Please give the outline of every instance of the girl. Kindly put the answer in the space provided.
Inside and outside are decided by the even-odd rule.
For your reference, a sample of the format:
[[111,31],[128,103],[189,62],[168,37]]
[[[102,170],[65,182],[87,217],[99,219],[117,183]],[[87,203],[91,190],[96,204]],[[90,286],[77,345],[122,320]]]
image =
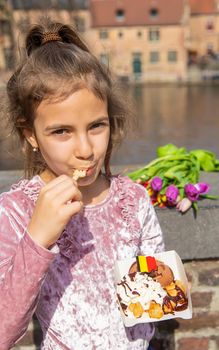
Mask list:
[[[163,240],[159,225],[149,198],[144,188],[121,176],[111,176],[109,164],[111,154],[116,142],[122,136],[126,122],[126,110],[118,96],[108,72],[89,51],[74,30],[69,26],[47,21],[46,23],[33,27],[27,35],[26,46],[27,57],[10,79],[7,87],[10,119],[22,142],[26,160],[26,178],[11,187],[10,191],[0,196],[0,240],[1,244],[0,263],[0,313],[2,317],[0,328],[0,350],[10,349],[25,332],[35,311],[43,332],[43,342],[40,349],[47,350],[73,349],[78,350],[140,350],[146,349],[154,331],[152,324],[143,324],[125,329],[123,325],[116,301],[116,295],[114,283],[114,265],[116,260],[134,256],[140,252],[150,254],[163,250]],[[76,170],[84,176],[76,181],[72,177]],[[101,170],[104,164],[105,173]]]

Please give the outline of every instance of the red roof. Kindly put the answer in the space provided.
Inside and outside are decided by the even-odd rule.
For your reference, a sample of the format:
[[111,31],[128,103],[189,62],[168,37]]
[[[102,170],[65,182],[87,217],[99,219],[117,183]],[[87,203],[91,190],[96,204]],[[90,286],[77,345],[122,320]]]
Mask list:
[[189,0],[191,10],[191,14],[193,15],[198,14],[212,14],[217,12],[217,7],[216,0]]
[[[184,7],[184,0],[90,0],[90,7],[93,27],[122,26],[151,25],[174,24],[180,23],[183,15]],[[124,10],[124,20],[119,20],[115,17],[118,10]]]

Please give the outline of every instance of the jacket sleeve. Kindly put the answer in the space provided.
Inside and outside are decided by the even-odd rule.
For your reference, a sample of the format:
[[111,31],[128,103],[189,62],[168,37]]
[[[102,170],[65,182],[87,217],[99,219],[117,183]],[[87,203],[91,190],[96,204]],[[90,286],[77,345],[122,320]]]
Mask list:
[[0,313],[1,317],[0,328],[0,350],[9,350],[25,333],[36,307],[38,295],[42,284],[44,280],[50,264],[56,254],[39,246],[33,241],[22,223],[23,213],[19,213],[19,206],[15,211],[15,205],[8,203],[1,198],[0,203]]
[[164,243],[162,231],[155,211],[148,194],[146,190],[144,190],[145,194],[140,204],[140,220],[142,224],[141,239],[141,244],[140,249],[142,254],[152,254],[164,251],[165,248]]

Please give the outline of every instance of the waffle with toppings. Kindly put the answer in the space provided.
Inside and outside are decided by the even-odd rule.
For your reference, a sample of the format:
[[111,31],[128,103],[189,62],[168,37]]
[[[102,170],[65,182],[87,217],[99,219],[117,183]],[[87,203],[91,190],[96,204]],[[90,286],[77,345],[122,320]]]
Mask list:
[[165,315],[170,314],[174,315],[175,311],[182,311],[187,309],[188,305],[188,299],[186,293],[186,289],[183,283],[179,280],[175,279],[172,269],[167,265],[160,261],[152,257],[137,257],[136,261],[131,266],[128,272],[117,285],[117,295],[120,306],[125,316],[132,318],[140,318],[146,314],[149,318],[160,319]]

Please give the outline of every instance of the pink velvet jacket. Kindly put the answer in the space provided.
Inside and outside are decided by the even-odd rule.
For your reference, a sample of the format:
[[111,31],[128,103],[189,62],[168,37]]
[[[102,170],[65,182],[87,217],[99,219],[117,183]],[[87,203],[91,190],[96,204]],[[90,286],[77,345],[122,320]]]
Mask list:
[[105,200],[96,206],[85,206],[82,212],[78,214],[71,219],[54,247],[48,250],[36,244],[26,230],[39,193],[44,184],[38,175],[31,180],[22,180],[17,184],[12,186],[10,191],[0,196],[0,313],[1,317],[0,328],[0,350],[7,350],[12,347],[25,332],[33,314],[35,311],[42,328],[44,337],[41,350],[146,350],[149,341],[153,335],[154,329],[152,324],[143,324],[125,329],[122,321],[116,300],[116,292],[114,282],[114,265],[116,260],[134,256],[139,253],[146,254],[151,254],[164,250],[162,234],[153,208],[148,195],[143,187],[122,176],[112,177],[109,194]]

